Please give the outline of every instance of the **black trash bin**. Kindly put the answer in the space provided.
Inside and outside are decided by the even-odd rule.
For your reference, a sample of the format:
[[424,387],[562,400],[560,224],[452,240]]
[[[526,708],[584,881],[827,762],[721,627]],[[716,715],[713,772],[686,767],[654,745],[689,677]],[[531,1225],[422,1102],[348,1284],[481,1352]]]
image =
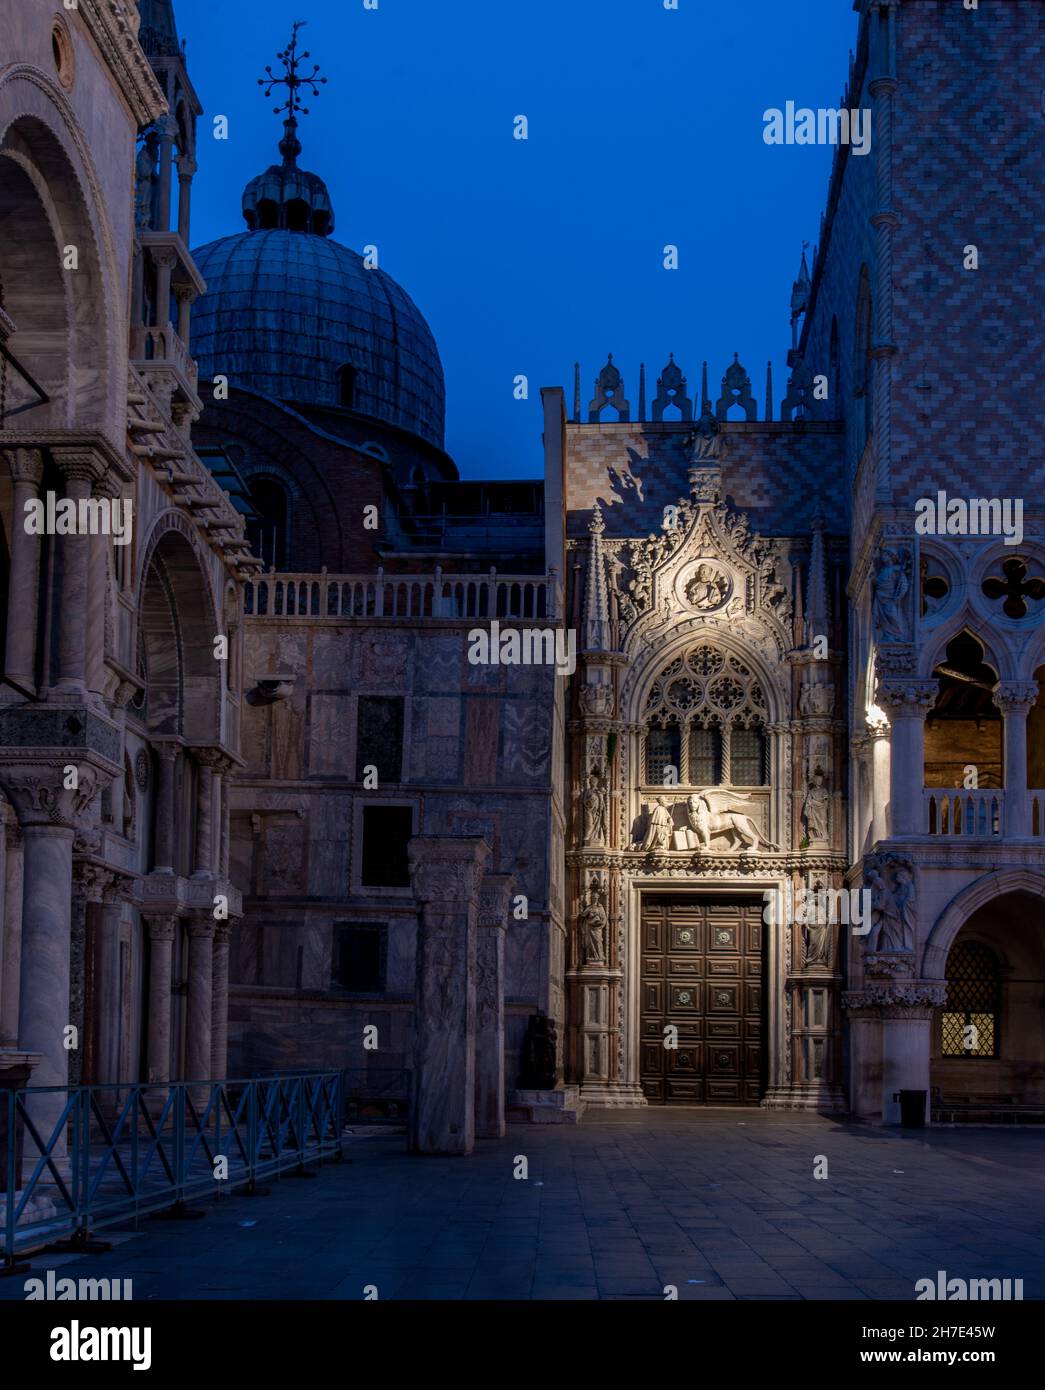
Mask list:
[[902,1090],[894,1094],[893,1099],[899,1102],[901,1115],[901,1126],[905,1128],[924,1128],[927,1094],[926,1090]]

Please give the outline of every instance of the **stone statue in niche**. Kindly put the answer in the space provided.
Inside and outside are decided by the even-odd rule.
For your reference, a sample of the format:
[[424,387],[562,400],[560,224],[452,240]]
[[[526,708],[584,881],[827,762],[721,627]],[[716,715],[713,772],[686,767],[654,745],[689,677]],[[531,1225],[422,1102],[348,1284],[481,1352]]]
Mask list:
[[583,958],[585,964],[604,963],[606,958],[606,929],[608,920],[605,903],[605,890],[597,877],[593,875],[588,890],[584,897],[578,917],[578,923],[581,928]]
[[886,547],[877,558],[873,587],[873,618],[875,629],[881,639],[904,642],[910,640],[906,599],[911,587],[911,556],[908,551]]
[[157,170],[159,141],[158,133],[154,130],[148,130],[136,157],[135,206],[135,229],[139,232],[149,231],[154,225],[156,200],[159,182]]
[[809,841],[829,841],[830,837],[829,822],[830,794],[825,784],[825,775],[818,765],[813,772],[801,811],[801,818],[805,825]]
[[583,811],[583,837],[585,845],[605,843],[607,830],[607,799],[606,782],[598,767],[594,767],[587,778],[587,785],[581,795]]
[[815,921],[803,925],[803,959],[806,966],[816,965],[830,967],[831,941],[832,926],[828,921]]
[[825,717],[832,715],[835,699],[835,693],[831,684],[808,681],[802,685],[799,700],[799,711],[804,716],[816,716]]
[[608,685],[588,681],[583,685],[580,692],[579,701],[582,712],[589,715],[598,716],[607,715],[612,712],[612,688]]
[[661,850],[667,848],[673,825],[672,814],[669,801],[666,797],[660,796],[648,813],[648,822],[646,835],[642,845],[642,850]]
[[866,882],[871,894],[872,929],[869,935],[867,948],[868,952],[905,951],[912,948],[905,944],[905,935],[901,910],[893,890],[886,881],[883,873],[875,866],[868,871]]
[[717,462],[723,457],[725,440],[718,421],[706,406],[691,437],[691,465],[697,465]]
[[517,1088],[523,1090],[535,1090],[554,1089],[556,1082],[557,1034],[554,1022],[541,1011],[530,1016],[521,1051],[521,1068],[517,1081]]
[[905,865],[901,864],[896,867],[894,877],[894,895],[900,917],[902,950],[911,951],[915,950],[916,930],[916,898],[913,872]]

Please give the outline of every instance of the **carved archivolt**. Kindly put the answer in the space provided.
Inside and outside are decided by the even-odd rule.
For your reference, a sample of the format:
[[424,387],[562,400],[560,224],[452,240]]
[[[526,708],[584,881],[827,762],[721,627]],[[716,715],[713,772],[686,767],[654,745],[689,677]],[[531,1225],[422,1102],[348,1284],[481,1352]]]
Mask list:
[[[784,541],[768,541],[750,531],[746,516],[722,502],[712,503],[682,499],[666,518],[664,530],[658,535],[617,545],[609,568],[620,622],[618,645],[631,659],[622,687],[621,711],[635,720],[644,717],[638,702],[654,661],[662,662],[667,647],[685,636],[695,645],[705,636],[710,645],[758,654],[768,668],[780,663],[792,646],[791,568]],[[786,709],[786,691],[780,686],[778,706]]]

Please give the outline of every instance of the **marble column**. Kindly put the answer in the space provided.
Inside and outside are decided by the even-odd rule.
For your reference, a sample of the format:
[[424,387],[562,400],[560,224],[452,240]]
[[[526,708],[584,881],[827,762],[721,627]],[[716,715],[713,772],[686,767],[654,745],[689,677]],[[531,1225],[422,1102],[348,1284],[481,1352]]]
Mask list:
[[[178,228],[179,235],[186,246],[190,243],[191,204],[191,190],[193,177],[197,171],[197,163],[188,156],[184,155],[177,159],[179,185]],[[187,337],[184,344],[188,347]]]
[[155,805],[154,865],[152,872],[172,874],[174,870],[175,838],[175,766],[178,753],[178,745],[167,742],[153,744],[157,756],[158,772]]
[[428,836],[411,839],[408,850],[412,886],[419,909],[416,962],[414,1086],[410,1116],[410,1150],[419,1153],[466,1155],[473,1151],[475,1126],[476,927],[481,876],[491,857],[488,845],[479,837]]
[[214,750],[206,749],[195,749],[194,756],[197,766],[197,797],[195,855],[193,877],[205,877],[213,874],[213,829],[214,771],[216,760]]
[[[60,548],[60,585],[53,607],[58,629],[57,679],[52,682],[54,693],[82,698],[86,695],[87,624],[84,620],[85,605],[89,615],[92,599],[90,585],[90,552],[92,536],[76,533],[57,538]],[[99,475],[99,465],[91,450],[55,448],[51,451],[64,479],[66,497],[77,507],[91,496],[92,488]]]
[[[88,971],[87,950],[87,921],[89,906],[101,902],[104,889],[112,877],[101,865],[77,858],[73,866],[73,887],[70,928],[69,1005],[68,1021],[76,1030],[77,1046],[69,1052],[69,1085],[82,1084],[84,1055],[88,1046],[86,1013],[85,1009]],[[78,847],[74,840],[74,851]]]
[[100,1084],[114,1084],[120,1080],[119,1065],[120,1012],[126,1002],[121,999],[120,962],[120,928],[124,904],[130,890],[130,880],[112,876],[103,891],[103,899],[98,914],[97,975],[96,1007],[97,1013],[97,1044],[95,1081]]
[[213,953],[210,1078],[216,1080],[226,1080],[227,1060],[229,956],[230,952],[230,925],[226,922],[219,922],[215,925]]
[[172,991],[172,950],[178,919],[173,913],[145,916],[150,941],[149,998],[147,1053],[147,1079],[150,1084],[166,1085],[170,1080],[171,1059]]
[[924,726],[926,714],[936,701],[939,691],[936,681],[886,680],[879,683],[876,701],[890,721],[890,783],[889,818],[892,837],[925,834],[927,827],[924,792]]
[[882,1120],[884,1124],[896,1125],[900,1123],[901,1113],[899,1101],[894,1098],[903,1089],[920,1090],[926,1093],[926,1121],[928,1116],[930,1087],[931,1027],[934,1009],[926,1003],[886,1005],[882,1011]]
[[[176,121],[172,115],[168,114],[159,118],[155,125],[159,135],[159,181],[157,211],[157,230],[168,231],[170,227],[172,192],[173,149],[177,127]],[[165,317],[161,322],[161,327],[166,321]]]
[[[18,813],[23,834],[23,888],[18,1023],[18,1050],[41,1055],[33,1078],[34,1087],[66,1087],[69,1082],[69,1054],[65,1045],[69,1021],[70,939],[74,826],[71,815],[64,817],[59,799],[60,769],[41,770],[38,776],[28,775],[16,787],[9,773],[4,786]],[[31,1116],[45,1144],[54,1134],[66,1099],[62,1092],[32,1098]],[[58,1135],[53,1153],[64,1164],[66,1153],[65,1132]]]
[[169,248],[158,248],[154,247],[152,251],[153,260],[157,270],[156,327],[164,331],[170,326],[171,292],[171,284],[172,272],[177,262],[176,252]]
[[216,922],[210,912],[201,911],[194,915],[189,926],[188,992],[186,1034],[186,1079],[193,1081],[208,1081],[211,1066],[214,953]]
[[889,838],[888,810],[890,800],[890,732],[888,723],[883,719],[868,719],[867,724],[868,736],[871,742],[871,780],[872,812],[869,840],[872,845]]
[[4,826],[5,849],[4,868],[3,941],[2,983],[0,990],[0,1047],[17,1047],[22,923],[23,839],[21,829],[9,823]]
[[503,1137],[506,1131],[505,1104],[504,949],[509,920],[510,903],[515,884],[514,876],[484,874],[481,884],[477,926],[476,970],[476,1053],[475,1132],[477,1137]]
[[178,335],[186,349],[189,350],[190,338],[191,307],[196,294],[190,287],[180,286],[175,289],[175,295],[178,307],[178,316],[177,327]]
[[[100,701],[103,696],[105,681],[105,616],[107,597],[108,566],[107,559],[111,544],[110,538],[103,534],[88,536],[89,551],[86,626],[86,684],[89,691]],[[92,487],[92,497],[111,503],[119,491],[111,478],[96,479]]]
[[1003,714],[1004,772],[1003,782],[1005,791],[1003,832],[1006,839],[1030,836],[1031,831],[1029,797],[1028,798],[1027,717],[1038,696],[1037,682],[1005,682],[998,683],[993,692],[993,701]]
[[5,666],[6,677],[21,687],[35,691],[37,620],[40,554],[40,536],[27,533],[24,524],[26,503],[38,499],[44,468],[42,452],[34,449],[16,449],[7,453],[13,484],[12,514],[16,521],[10,532],[10,561]]

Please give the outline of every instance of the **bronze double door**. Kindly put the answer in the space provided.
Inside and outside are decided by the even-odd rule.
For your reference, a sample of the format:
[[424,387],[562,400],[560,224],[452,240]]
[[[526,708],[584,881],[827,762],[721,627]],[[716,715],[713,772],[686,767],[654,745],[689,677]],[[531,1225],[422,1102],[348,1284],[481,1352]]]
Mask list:
[[762,899],[724,896],[653,896],[641,899],[641,1083],[649,1103],[755,1105],[765,1091],[765,936]]

